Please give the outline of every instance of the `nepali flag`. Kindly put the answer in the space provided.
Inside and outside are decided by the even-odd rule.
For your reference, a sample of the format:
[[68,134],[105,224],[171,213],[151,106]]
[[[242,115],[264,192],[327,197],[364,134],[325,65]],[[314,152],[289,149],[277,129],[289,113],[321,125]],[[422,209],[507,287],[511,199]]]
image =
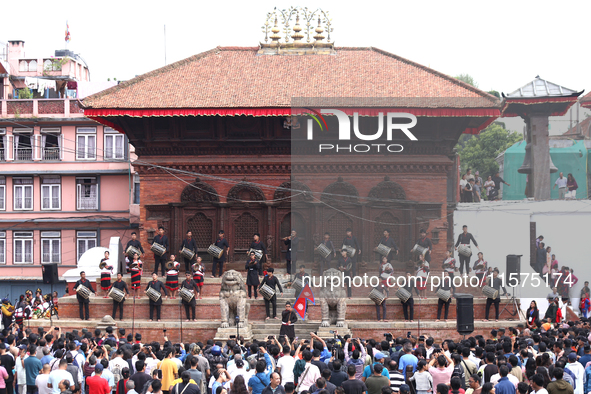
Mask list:
[[65,38],[65,42],[70,42],[71,38],[70,32],[69,30],[69,26],[68,21],[66,25]]
[[315,304],[314,296],[309,284],[306,284],[302,291],[300,293],[294,305],[295,310],[300,316],[304,321],[307,307],[307,303],[306,300],[310,301],[313,304]]

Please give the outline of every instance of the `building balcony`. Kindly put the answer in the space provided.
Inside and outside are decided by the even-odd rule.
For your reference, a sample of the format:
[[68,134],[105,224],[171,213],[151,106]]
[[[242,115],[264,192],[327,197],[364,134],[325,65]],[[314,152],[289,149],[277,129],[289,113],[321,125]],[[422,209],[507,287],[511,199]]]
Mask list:
[[77,209],[80,210],[98,210],[98,198],[96,197],[84,197],[78,196],[77,201]]
[[60,148],[56,148],[55,147],[51,148],[44,148],[42,151],[42,155],[41,160],[44,161],[59,161],[60,159]]
[[16,148],[14,151],[14,160],[17,161],[32,161],[33,159],[33,149],[31,148]]
[[19,99],[1,100],[1,118],[29,118],[33,117],[46,118],[57,118],[80,117],[84,117],[84,111],[80,107],[77,99],[71,99]]

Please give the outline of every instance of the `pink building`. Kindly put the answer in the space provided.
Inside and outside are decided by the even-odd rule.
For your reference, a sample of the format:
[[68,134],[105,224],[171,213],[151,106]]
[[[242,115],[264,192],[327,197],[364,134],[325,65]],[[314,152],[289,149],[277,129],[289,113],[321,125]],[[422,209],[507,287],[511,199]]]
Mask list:
[[[76,99],[78,83],[88,81],[88,68],[78,56],[68,51],[64,57],[31,59],[24,56],[24,41],[10,41],[0,61],[0,104],[0,286],[10,294],[13,300],[26,289],[40,287],[47,292],[49,286],[42,286],[41,264],[58,263],[60,277],[68,269],[75,268],[79,257],[88,249],[97,246],[108,246],[111,237],[117,235],[125,245],[137,223],[132,213],[138,201],[134,201],[135,196],[139,197],[139,183],[130,164],[130,148],[126,136],[86,118]],[[61,296],[65,287],[55,286]],[[31,91],[30,86],[37,87]]]

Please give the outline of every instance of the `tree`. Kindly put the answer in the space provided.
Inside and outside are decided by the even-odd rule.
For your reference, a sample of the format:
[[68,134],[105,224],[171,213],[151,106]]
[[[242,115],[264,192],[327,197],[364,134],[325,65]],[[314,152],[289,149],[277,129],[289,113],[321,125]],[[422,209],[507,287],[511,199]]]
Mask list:
[[455,77],[455,78],[466,83],[475,87],[476,88],[478,88],[478,84],[475,81],[473,77],[468,74],[461,74],[456,76]]
[[500,168],[495,160],[498,155],[503,152],[515,143],[522,140],[522,135],[515,132],[512,133],[508,131],[501,125],[493,123],[484,130],[479,135],[475,135],[468,139],[458,143],[456,148],[460,157],[461,171],[463,173],[469,168],[473,169],[473,174],[477,169],[480,173],[480,175],[484,180],[487,175],[493,175]]

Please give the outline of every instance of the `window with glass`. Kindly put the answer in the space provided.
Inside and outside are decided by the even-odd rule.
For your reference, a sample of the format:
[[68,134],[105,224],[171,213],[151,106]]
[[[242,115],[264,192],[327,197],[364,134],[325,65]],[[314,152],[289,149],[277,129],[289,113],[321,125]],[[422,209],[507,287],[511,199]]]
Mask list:
[[34,147],[32,129],[24,128],[14,128],[13,131],[14,160],[17,161],[33,161],[33,145]]
[[109,160],[114,160],[118,159],[121,160],[125,158],[125,136],[122,134],[111,128],[105,127],[104,132],[104,159]]
[[14,264],[33,264],[33,231],[30,232],[13,232],[14,252]]
[[4,232],[0,232],[0,265],[2,265],[6,264],[6,233]]
[[60,263],[61,259],[61,232],[57,231],[41,231],[41,247],[42,263],[45,264],[56,263]]
[[96,160],[96,127],[78,127],[76,137],[77,144],[76,153],[76,158],[79,160]]
[[59,128],[41,128],[41,159],[45,161],[56,161],[60,160],[61,156],[60,152],[61,146],[61,134]]
[[88,250],[97,246],[97,231],[77,231],[77,260],[79,260],[84,253]]
[[6,210],[5,202],[6,200],[6,184],[5,186],[6,181],[5,177],[0,177],[0,210]]
[[33,210],[33,178],[13,178],[14,192],[13,198],[14,202],[14,210]]
[[61,210],[61,178],[58,176],[49,176],[41,178],[41,210]]
[[76,178],[77,188],[77,210],[98,210],[98,186],[97,179],[93,177],[87,178]]

